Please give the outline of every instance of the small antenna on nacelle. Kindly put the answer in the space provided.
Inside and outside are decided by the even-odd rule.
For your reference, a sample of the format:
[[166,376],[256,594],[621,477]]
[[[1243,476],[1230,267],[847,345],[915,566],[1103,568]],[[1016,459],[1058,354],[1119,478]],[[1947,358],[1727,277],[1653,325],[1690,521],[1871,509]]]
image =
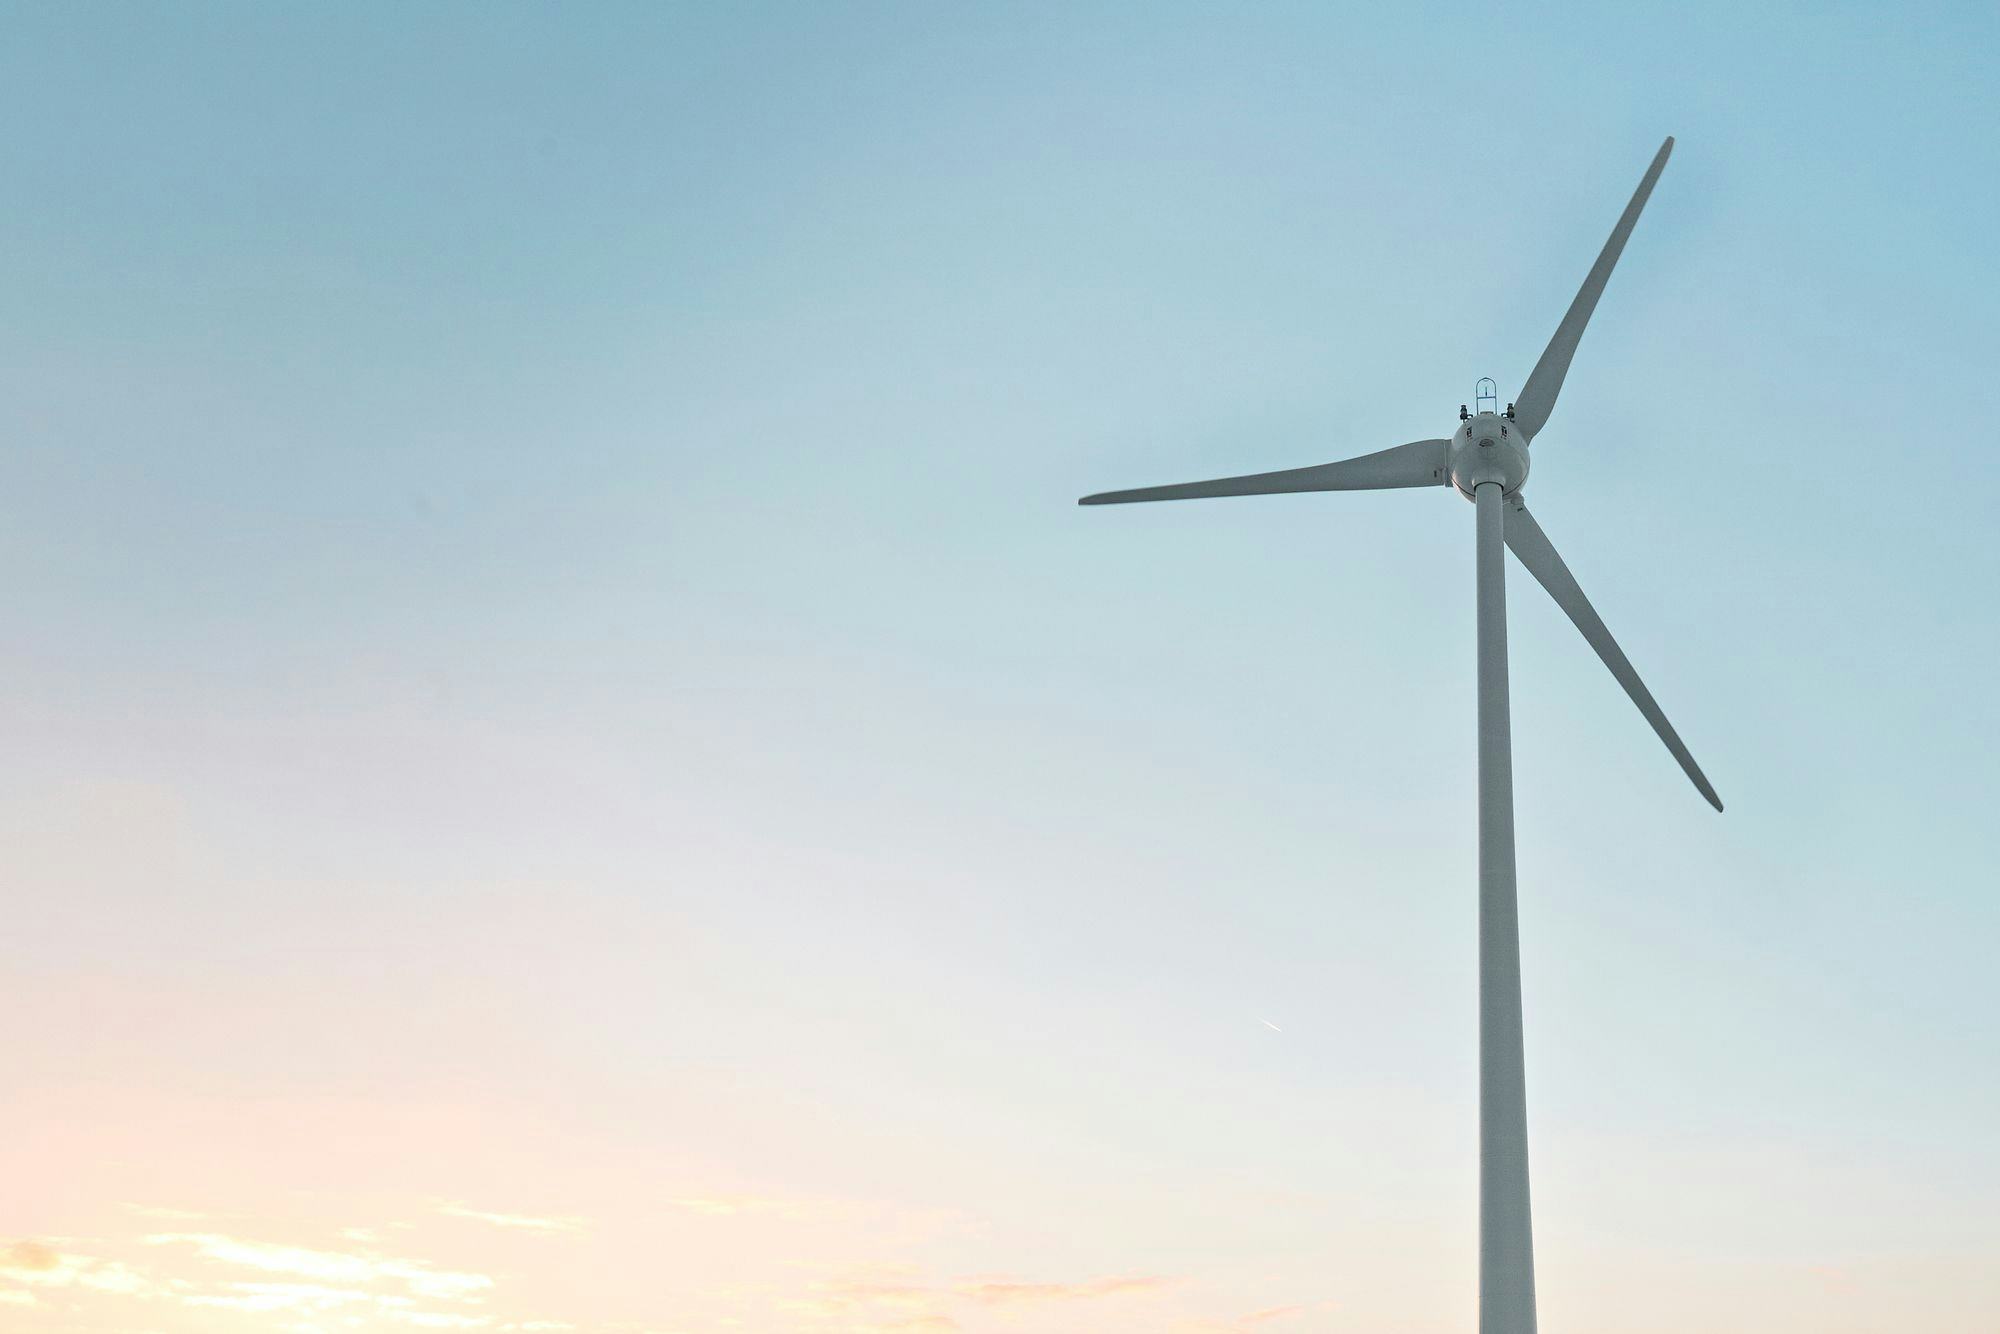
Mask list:
[[1482,377],[1475,386],[1475,410],[1480,413],[1496,412],[1498,407],[1497,384],[1490,378]]

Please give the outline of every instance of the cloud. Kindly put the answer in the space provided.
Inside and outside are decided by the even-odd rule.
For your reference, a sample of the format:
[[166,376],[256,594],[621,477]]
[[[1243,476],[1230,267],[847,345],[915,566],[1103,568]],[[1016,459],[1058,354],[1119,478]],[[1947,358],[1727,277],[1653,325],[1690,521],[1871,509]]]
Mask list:
[[776,1310],[814,1322],[814,1328],[839,1329],[841,1334],[946,1334],[964,1327],[957,1318],[967,1306],[999,1306],[1088,1302],[1144,1294],[1174,1285],[1174,1280],[1150,1274],[1125,1274],[1076,1282],[1025,1282],[1001,1273],[949,1282],[926,1282],[909,1266],[862,1266],[841,1277],[816,1280],[802,1292],[774,1299]]
[[[63,1307],[75,1327],[105,1330],[156,1327],[160,1317],[143,1318],[123,1303],[143,1303],[156,1310],[179,1307],[204,1325],[231,1314],[300,1333],[338,1327],[483,1330],[498,1334],[560,1334],[580,1328],[573,1323],[484,1310],[494,1281],[484,1274],[455,1271],[369,1249],[325,1249],[272,1243],[214,1232],[163,1233],[88,1246],[143,1244],[153,1250],[131,1264],[77,1251],[82,1244],[59,1239],[0,1242],[0,1309]],[[56,1288],[64,1291],[56,1303],[46,1300]],[[79,1306],[87,1296],[104,1300]]]
[[414,1224],[404,1221],[398,1221],[369,1227],[351,1226],[340,1229],[339,1235],[347,1240],[370,1244],[377,1244],[385,1240],[385,1233],[392,1231],[406,1231],[413,1228]]
[[1120,1276],[1102,1278],[1079,1283],[1034,1283],[998,1279],[962,1284],[956,1290],[959,1294],[983,1304],[999,1304],[1021,1302],[1064,1302],[1095,1299],[1157,1290],[1169,1285],[1172,1280],[1156,1276]]
[[40,1274],[57,1269],[61,1262],[60,1254],[44,1244],[24,1240],[0,1249],[0,1271]]
[[1272,1322],[1286,1320],[1313,1310],[1328,1310],[1334,1306],[1332,1302],[1319,1302],[1312,1304],[1292,1304],[1262,1308],[1229,1320],[1203,1319],[1184,1321],[1174,1327],[1185,1334],[1231,1334],[1236,1331],[1253,1330]]
[[190,1210],[163,1206],[147,1205],[127,1202],[122,1205],[124,1209],[138,1216],[163,1221],[200,1221],[207,1217],[204,1213]]
[[[250,1327],[306,1332],[339,1329],[473,1331],[482,1334],[569,1334],[585,1330],[666,1333],[640,1319],[578,1324],[576,1311],[517,1306],[486,1273],[452,1268],[374,1228],[303,1236],[303,1245],[218,1226],[149,1232],[129,1215],[155,1216],[151,1208],[127,1206],[128,1226],[115,1240],[86,1241],[54,1237],[0,1243],[0,1306],[17,1324],[36,1312],[66,1312],[75,1329]],[[1240,1317],[1176,1324],[1164,1289],[1187,1286],[1184,1279],[1137,1271],[1056,1276],[887,1263],[877,1224],[947,1215],[875,1201],[720,1194],[683,1197],[682,1208],[721,1218],[749,1215],[803,1221],[693,1227],[729,1237],[731,1245],[765,1247],[771,1233],[799,1227],[809,1248],[828,1235],[866,1237],[876,1257],[865,1263],[773,1257],[778,1269],[728,1275],[735,1282],[686,1294],[699,1306],[698,1328],[782,1328],[830,1334],[963,1334],[996,1321],[1023,1334],[1083,1320],[1100,1327],[1157,1315],[1156,1329],[1257,1332],[1301,1308],[1272,1307]],[[490,1210],[433,1197],[425,1213],[528,1234],[578,1231],[585,1220]]]
[[438,1212],[443,1215],[482,1222],[500,1228],[548,1233],[581,1231],[585,1220],[568,1216],[543,1217],[482,1211],[454,1202],[447,1202],[438,1206]]
[[326,1311],[357,1304],[408,1303],[408,1298],[385,1298],[362,1290],[293,1283],[236,1282],[227,1284],[225,1293],[188,1295],[180,1298],[185,1304],[252,1311]]
[[926,1281],[915,1267],[874,1265],[851,1268],[845,1274],[815,1281],[802,1293],[775,1301],[778,1310],[813,1321],[815,1328],[839,1329],[840,1334],[944,1334],[964,1328],[959,1318],[966,1307],[1049,1304],[1096,1301],[1152,1292],[1172,1285],[1177,1280],[1151,1275],[1116,1275],[1075,1282],[1028,1282],[1004,1274],[974,1275],[954,1281]]
[[120,1263],[57,1250],[40,1242],[25,1240],[0,1248],[0,1272],[16,1282],[34,1287],[82,1287],[109,1293],[136,1294],[151,1288],[151,1282],[137,1271]]
[[860,1281],[835,1281],[813,1284],[815,1290],[825,1293],[827,1303],[840,1305],[875,1304],[906,1308],[923,1307],[936,1299],[936,1289],[915,1285]]
[[[362,1320],[392,1322],[424,1328],[481,1329],[493,1324],[490,1315],[424,1309],[411,1296],[305,1283],[231,1282],[212,1292],[175,1292],[172,1298],[184,1305],[255,1313],[312,1316],[341,1312],[340,1322],[350,1326]],[[550,1330],[570,1327],[546,1322],[504,1325],[507,1330]],[[364,1317],[350,1308],[372,1308],[372,1314]],[[297,1329],[314,1329],[317,1325],[301,1325]]]
[[219,1234],[154,1234],[143,1239],[152,1246],[186,1245],[194,1247],[202,1257],[220,1263],[292,1275],[334,1284],[401,1283],[416,1295],[432,1299],[471,1300],[493,1286],[492,1279],[482,1274],[438,1270],[423,1262],[363,1253],[318,1250],[238,1239]]
[[807,1202],[750,1196],[737,1195],[706,1197],[680,1197],[670,1201],[673,1205],[692,1212],[710,1216],[771,1215],[796,1219],[812,1216],[815,1211]]
[[887,1247],[912,1246],[939,1237],[964,1236],[977,1231],[980,1222],[971,1215],[956,1209],[856,1198],[797,1197],[728,1193],[706,1193],[669,1197],[667,1203],[674,1208],[708,1218],[791,1226],[803,1229],[837,1230],[856,1236],[868,1236]]

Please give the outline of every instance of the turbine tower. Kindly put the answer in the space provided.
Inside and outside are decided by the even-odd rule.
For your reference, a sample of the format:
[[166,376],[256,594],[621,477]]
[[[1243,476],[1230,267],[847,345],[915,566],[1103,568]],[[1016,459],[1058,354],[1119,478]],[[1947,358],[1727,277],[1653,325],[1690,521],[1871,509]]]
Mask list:
[[1480,1181],[1480,1334],[1533,1334],[1536,1330],[1514,837],[1503,543],[1544,587],[1599,655],[1706,800],[1719,812],[1723,804],[1524,503],[1521,490],[1529,472],[1531,443],[1547,423],[1582,334],[1674,145],[1670,136],[1660,148],[1516,401],[1500,414],[1497,396],[1481,392],[1476,413],[1460,407],[1460,427],[1449,437],[1417,441],[1343,461],[1281,471],[1085,496],[1083,505],[1283,493],[1451,486],[1475,504],[1479,821]]

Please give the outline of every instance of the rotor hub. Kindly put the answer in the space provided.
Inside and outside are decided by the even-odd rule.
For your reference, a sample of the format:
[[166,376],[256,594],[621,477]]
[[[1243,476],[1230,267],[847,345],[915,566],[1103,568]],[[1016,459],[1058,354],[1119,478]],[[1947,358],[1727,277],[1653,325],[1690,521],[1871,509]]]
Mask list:
[[1467,498],[1473,498],[1476,486],[1490,482],[1499,484],[1506,495],[1514,495],[1525,481],[1529,471],[1529,457],[1525,440],[1516,424],[1507,417],[1490,410],[1467,417],[1451,438],[1448,459],[1452,484]]

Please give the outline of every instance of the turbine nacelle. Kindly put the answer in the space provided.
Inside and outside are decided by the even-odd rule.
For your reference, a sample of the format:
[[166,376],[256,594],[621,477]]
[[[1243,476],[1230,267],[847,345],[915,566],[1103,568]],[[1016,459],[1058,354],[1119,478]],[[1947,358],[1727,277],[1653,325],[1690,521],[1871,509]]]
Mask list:
[[1478,485],[1491,482],[1500,484],[1505,495],[1514,495],[1527,478],[1530,465],[1526,439],[1510,417],[1490,410],[1466,417],[1449,442],[1448,467],[1451,484],[1470,501]]

